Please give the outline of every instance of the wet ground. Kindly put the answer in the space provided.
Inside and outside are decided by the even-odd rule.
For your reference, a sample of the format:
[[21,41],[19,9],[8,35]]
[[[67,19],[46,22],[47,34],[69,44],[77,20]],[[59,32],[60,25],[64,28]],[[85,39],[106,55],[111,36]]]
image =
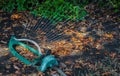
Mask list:
[[[66,21],[60,22],[54,27],[54,26],[55,25],[43,26],[41,25],[40,29],[44,29],[42,31],[43,34],[41,34],[41,31],[35,33],[37,34],[33,36],[32,32],[28,31],[30,30],[24,32],[22,31],[28,22],[32,21],[32,25],[35,26],[37,19],[32,20],[33,16],[30,15],[24,12],[20,13],[15,13],[11,14],[0,12],[0,75],[3,76],[54,76],[59,76],[59,75],[55,70],[51,69],[49,69],[44,73],[37,71],[35,67],[28,66],[24,64],[21,62],[10,53],[8,48],[7,46],[8,40],[9,42],[10,35],[14,34],[18,36],[19,37],[26,37],[26,32],[29,34],[28,38],[35,40],[41,45],[42,49],[44,48],[48,48],[52,50],[51,53],[55,55],[60,62],[59,68],[63,70],[68,76],[91,76],[89,75],[96,76],[119,76],[120,74],[120,33],[119,35],[120,29],[120,14],[118,13],[114,13],[111,9],[107,9],[103,8],[98,9],[97,6],[89,5],[90,6],[94,6],[86,10],[89,12],[89,15],[85,17],[85,20],[77,22]],[[59,26],[64,26],[64,28],[63,28]],[[33,28],[35,32],[36,28]],[[25,14],[27,15],[25,17],[24,13]],[[54,28],[51,28],[49,27],[53,27]],[[45,18],[44,21],[46,21]],[[37,31],[39,30],[38,28]]]

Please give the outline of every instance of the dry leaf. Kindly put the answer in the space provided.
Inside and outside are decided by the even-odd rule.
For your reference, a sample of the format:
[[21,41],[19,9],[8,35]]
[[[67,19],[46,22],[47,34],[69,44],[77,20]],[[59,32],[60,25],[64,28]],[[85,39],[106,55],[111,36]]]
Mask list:
[[102,73],[102,76],[106,76],[107,74],[107,76],[111,74],[111,72],[106,72]]
[[12,20],[21,18],[21,15],[19,14],[12,14],[11,17]]

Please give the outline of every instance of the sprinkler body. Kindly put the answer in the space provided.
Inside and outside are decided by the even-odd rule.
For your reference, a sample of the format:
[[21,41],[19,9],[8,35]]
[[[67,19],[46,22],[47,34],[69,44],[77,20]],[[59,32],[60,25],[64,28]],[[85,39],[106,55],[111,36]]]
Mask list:
[[[11,38],[9,42],[9,48],[11,53],[21,61],[26,64],[29,65],[35,66],[39,71],[44,72],[45,72],[48,67],[51,68],[58,65],[58,61],[56,59],[53,55],[47,55],[43,56],[41,52],[40,54],[39,51],[21,42],[16,39],[15,36],[11,36]],[[16,45],[18,45],[23,47],[27,49],[31,52],[38,56],[39,57],[32,60],[34,61],[30,61],[18,53],[14,47]],[[39,63],[39,65],[35,65],[38,64]]]

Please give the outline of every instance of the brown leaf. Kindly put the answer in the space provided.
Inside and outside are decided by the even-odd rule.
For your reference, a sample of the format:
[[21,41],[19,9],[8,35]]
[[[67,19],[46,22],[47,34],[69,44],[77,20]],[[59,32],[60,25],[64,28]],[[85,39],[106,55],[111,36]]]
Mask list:
[[12,14],[11,17],[12,20],[21,18],[21,15],[19,14]]
[[106,72],[102,73],[102,76],[110,75],[112,73],[110,72]]

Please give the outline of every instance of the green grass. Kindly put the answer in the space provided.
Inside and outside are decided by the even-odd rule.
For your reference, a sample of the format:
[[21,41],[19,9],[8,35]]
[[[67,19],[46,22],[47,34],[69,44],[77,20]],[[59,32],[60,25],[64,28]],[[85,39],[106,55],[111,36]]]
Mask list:
[[[91,3],[90,0],[42,0],[40,3],[39,0],[0,0],[0,9],[2,9],[4,11],[12,13],[12,12],[16,12],[27,11],[25,10],[30,11],[30,13],[35,15],[38,16],[42,16],[46,17],[51,18],[55,16],[57,16],[61,18],[62,20],[66,19],[75,20],[84,20],[84,18],[87,14],[86,10],[83,8],[87,5]],[[100,6],[105,6],[109,7],[113,6],[111,7],[115,8],[114,12],[119,12],[120,2],[117,0],[95,0],[91,1],[94,2]]]

